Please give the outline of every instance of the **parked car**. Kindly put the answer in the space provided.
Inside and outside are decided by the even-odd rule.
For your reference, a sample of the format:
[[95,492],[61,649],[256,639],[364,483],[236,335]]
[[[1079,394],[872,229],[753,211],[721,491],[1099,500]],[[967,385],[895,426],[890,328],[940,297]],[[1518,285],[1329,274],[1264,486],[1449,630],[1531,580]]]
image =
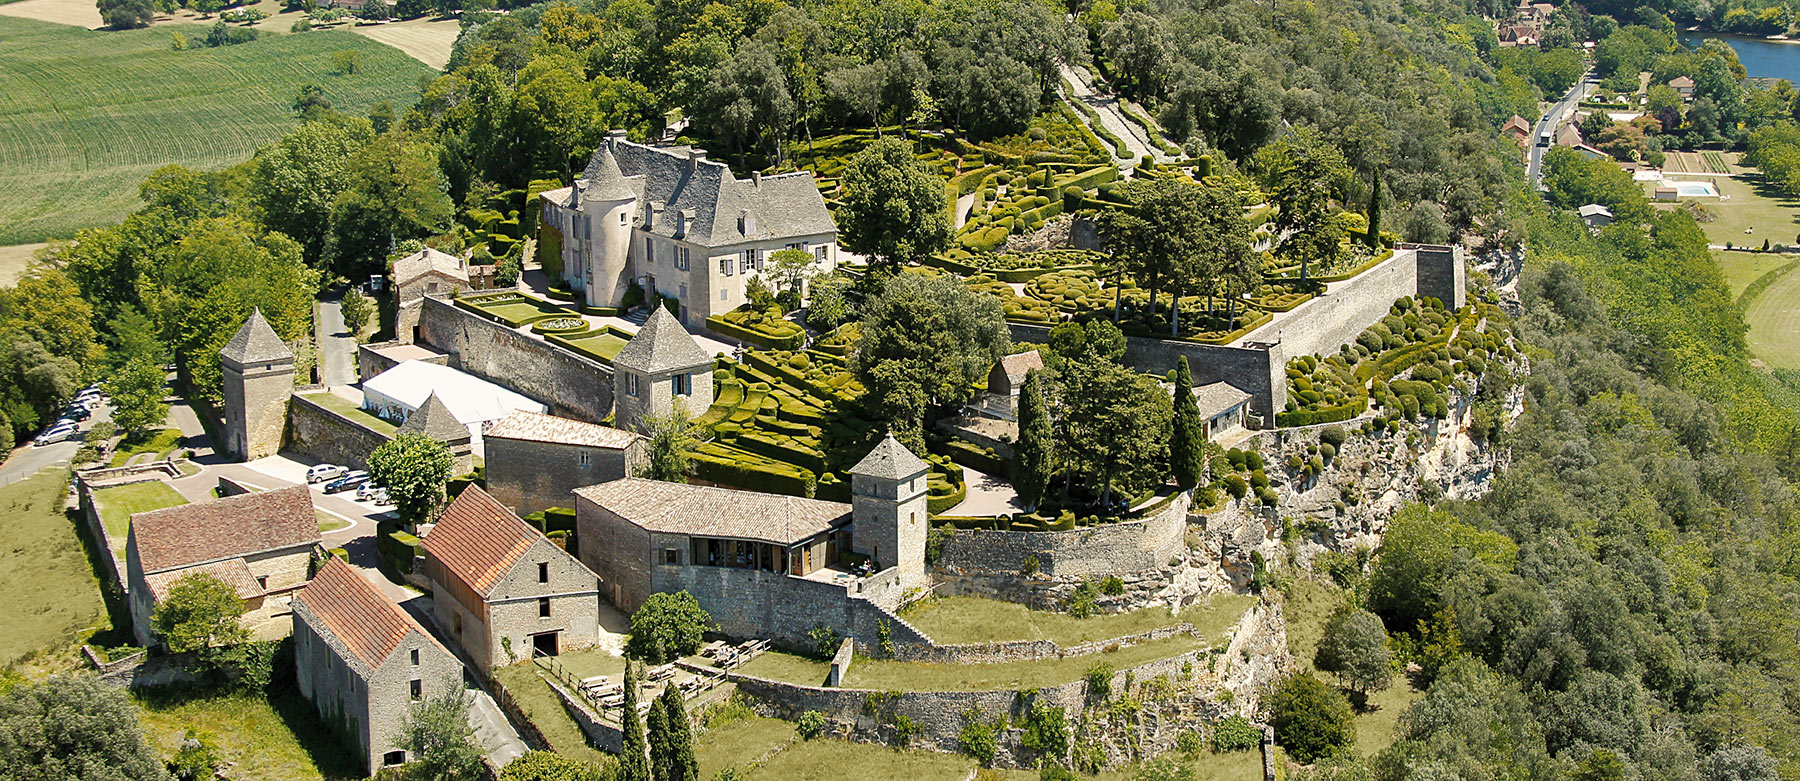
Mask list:
[[361,470],[356,470],[347,473],[342,477],[325,484],[322,490],[326,493],[335,493],[352,489],[366,483],[369,479],[368,472]]
[[78,428],[72,424],[59,424],[53,426],[42,433],[33,441],[36,446],[44,446],[76,438],[80,435]]
[[306,481],[310,484],[330,481],[345,476],[349,471],[347,467],[331,464],[318,464],[309,468],[306,475]]
[[91,411],[85,406],[78,404],[72,404],[60,415],[61,419],[76,421],[86,421],[91,415]]
[[377,504],[389,504],[388,490],[371,482],[365,482],[356,488],[356,500],[365,501]]

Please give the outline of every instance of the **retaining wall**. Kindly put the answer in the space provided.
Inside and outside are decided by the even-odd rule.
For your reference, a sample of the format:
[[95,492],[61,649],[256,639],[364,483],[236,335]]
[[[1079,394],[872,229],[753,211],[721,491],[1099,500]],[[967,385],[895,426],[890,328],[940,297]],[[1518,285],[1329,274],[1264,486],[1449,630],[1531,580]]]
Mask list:
[[343,465],[356,469],[366,469],[368,454],[390,439],[390,435],[374,429],[359,421],[348,418],[315,402],[307,395],[295,394],[289,402],[285,449],[323,462]]
[[[359,344],[357,348],[356,361],[358,369],[358,377],[365,379],[372,378],[398,365],[399,361],[378,352],[382,349],[404,345],[409,343],[395,340],[371,344]],[[447,355],[434,355],[429,357],[414,359],[439,365],[448,365]]]
[[862,589],[757,570],[700,566],[668,566],[658,568],[659,591],[687,590],[711,616],[719,632],[735,637],[767,639],[782,647],[811,653],[817,650],[809,634],[817,625],[833,629],[842,637],[852,639],[866,651],[877,647],[881,622],[887,622],[891,642],[897,647],[930,644],[929,638],[883,607],[886,602],[897,597],[896,572],[891,568],[865,579]]
[[1173,626],[1154,629],[1137,634],[1079,644],[1065,648],[1049,640],[1026,640],[992,643],[897,647],[896,658],[907,661],[919,661],[960,664],[985,664],[1060,658],[1098,654],[1109,650],[1194,632],[1192,624],[1183,622]]
[[[1274,411],[1283,409],[1286,402],[1285,355],[1280,346],[1264,347],[1236,347],[1132,336],[1128,336],[1124,362],[1135,369],[1162,374],[1175,367],[1180,357],[1187,356],[1196,386],[1225,381],[1251,395],[1251,409],[1271,421]],[[1049,328],[1045,326],[1008,322],[1014,342],[1047,343]]]
[[549,406],[551,414],[598,424],[611,413],[613,404],[613,372],[611,367],[461,309],[448,302],[428,297],[421,300],[418,342],[446,354],[449,366],[502,385]]
[[956,575],[1003,575],[1020,578],[1028,557],[1036,557],[1038,573],[1044,577],[1121,575],[1159,569],[1185,549],[1186,514],[1192,499],[1180,493],[1156,514],[1144,519],[1063,531],[958,530],[944,539],[936,567],[944,573]]

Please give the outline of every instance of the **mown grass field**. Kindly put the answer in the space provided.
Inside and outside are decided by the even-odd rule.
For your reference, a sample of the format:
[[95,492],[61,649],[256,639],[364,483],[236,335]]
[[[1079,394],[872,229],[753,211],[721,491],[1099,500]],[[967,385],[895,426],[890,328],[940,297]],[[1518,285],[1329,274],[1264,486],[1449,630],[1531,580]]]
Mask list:
[[96,577],[75,525],[62,511],[67,472],[61,469],[47,469],[25,480],[0,488],[0,535],[6,542],[0,549],[0,600],[0,653],[0,668],[38,651],[73,644],[85,629],[110,627]]
[[[1335,681],[1330,674],[1317,672],[1313,666],[1313,660],[1326,623],[1342,599],[1342,595],[1330,587],[1307,579],[1297,579],[1287,591],[1284,611],[1290,652],[1302,670],[1311,671],[1327,683]],[[1406,676],[1396,675],[1388,689],[1368,695],[1368,710],[1357,714],[1355,751],[1362,756],[1372,756],[1392,743],[1398,727],[1399,715],[1410,705],[1423,697],[1423,692],[1413,688]]]
[[1745,305],[1745,317],[1749,330],[1747,340],[1751,353],[1775,368],[1800,369],[1800,269],[1789,269]]
[[1190,608],[1178,614],[1159,608],[1078,618],[1066,613],[1032,610],[1022,605],[994,600],[966,597],[950,597],[937,600],[908,615],[907,620],[938,643],[948,644],[997,642],[1046,639],[1063,646],[1127,636],[1188,621],[1209,638],[1219,638],[1254,602],[1255,598],[1245,595],[1215,595],[1204,605]]
[[[290,101],[302,85],[317,83],[337,108],[359,114],[381,100],[402,108],[411,103],[428,68],[394,48],[344,30],[266,36],[257,42],[213,49],[171,50],[171,31],[181,31],[192,42],[205,36],[204,26],[161,25],[145,30],[97,31],[10,17],[0,19],[0,139],[0,245],[24,244],[69,235],[79,228],[115,223],[138,206],[137,187],[155,168],[174,163],[205,169],[219,169],[248,159],[258,146],[273,140],[297,123]],[[331,54],[342,49],[361,52],[362,68],[354,75],[332,74]]]

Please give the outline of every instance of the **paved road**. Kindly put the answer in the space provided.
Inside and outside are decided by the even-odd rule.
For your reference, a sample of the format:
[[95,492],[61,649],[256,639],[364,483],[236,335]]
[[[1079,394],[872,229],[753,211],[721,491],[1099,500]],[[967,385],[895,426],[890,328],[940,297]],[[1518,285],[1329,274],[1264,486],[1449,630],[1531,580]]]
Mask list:
[[322,382],[327,385],[350,385],[356,382],[355,358],[356,344],[342,318],[340,302],[343,295],[352,294],[341,287],[317,303],[317,341],[319,345],[319,363]]
[[1528,178],[1534,188],[1542,189],[1541,160],[1548,147],[1540,145],[1539,141],[1546,131],[1553,132],[1563,119],[1577,107],[1582,96],[1593,82],[1589,80],[1592,72],[1585,74],[1539,121],[1534,127],[1530,141],[1528,168]]
[[[83,443],[79,440],[71,440],[42,447],[33,446],[28,438],[0,462],[0,487],[28,478],[46,467],[68,465],[74,453]],[[104,420],[110,420],[111,405],[101,405],[88,420],[79,424],[79,428],[84,434],[95,423]]]

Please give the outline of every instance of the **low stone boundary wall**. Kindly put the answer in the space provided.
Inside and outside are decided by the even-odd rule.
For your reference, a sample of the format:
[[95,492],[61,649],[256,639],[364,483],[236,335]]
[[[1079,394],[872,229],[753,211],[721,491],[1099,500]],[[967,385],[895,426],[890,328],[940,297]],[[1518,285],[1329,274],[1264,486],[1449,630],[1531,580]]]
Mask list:
[[840,644],[839,648],[830,663],[830,668],[824,686],[829,687],[836,687],[840,685],[843,677],[848,671],[853,661],[855,646],[854,641],[846,637]]
[[[847,729],[854,739],[886,743],[892,741],[897,717],[906,716],[921,730],[910,745],[947,753],[961,751],[960,733],[970,713],[984,721],[995,722],[1003,715],[1016,724],[1036,702],[1059,708],[1073,716],[1089,704],[1089,687],[1085,678],[1037,690],[1034,694],[1013,690],[977,691],[919,691],[885,692],[874,690],[801,685],[732,672],[727,675],[761,712],[793,721],[806,711],[819,711],[834,728]],[[1200,649],[1114,672],[1110,682],[1110,691],[1123,691],[1127,679],[1140,682],[1162,675],[1178,677],[1185,670],[1203,669],[1208,651]],[[1032,758],[1018,742],[1017,729],[1001,735],[1002,749],[994,764],[1004,767],[1026,766]]]
[[178,477],[181,472],[170,462],[157,462],[151,465],[94,470],[77,474],[77,497],[79,512],[91,537],[99,548],[100,558],[107,571],[104,573],[110,586],[116,588],[122,597],[129,593],[129,584],[125,576],[126,566],[120,555],[114,553],[112,544],[93,496],[94,490],[141,483],[167,481],[169,474],[156,466],[165,465]]
[[288,406],[286,449],[320,461],[348,466],[354,469],[364,469],[370,452],[390,440],[390,436],[363,423],[341,415],[313,400],[309,395],[294,394]]
[[1149,630],[1141,633],[1062,647],[1050,640],[1024,640],[992,643],[897,647],[896,658],[908,661],[966,664],[982,664],[1085,656],[1183,634],[1195,634],[1195,629],[1190,623],[1182,622],[1176,625]]

